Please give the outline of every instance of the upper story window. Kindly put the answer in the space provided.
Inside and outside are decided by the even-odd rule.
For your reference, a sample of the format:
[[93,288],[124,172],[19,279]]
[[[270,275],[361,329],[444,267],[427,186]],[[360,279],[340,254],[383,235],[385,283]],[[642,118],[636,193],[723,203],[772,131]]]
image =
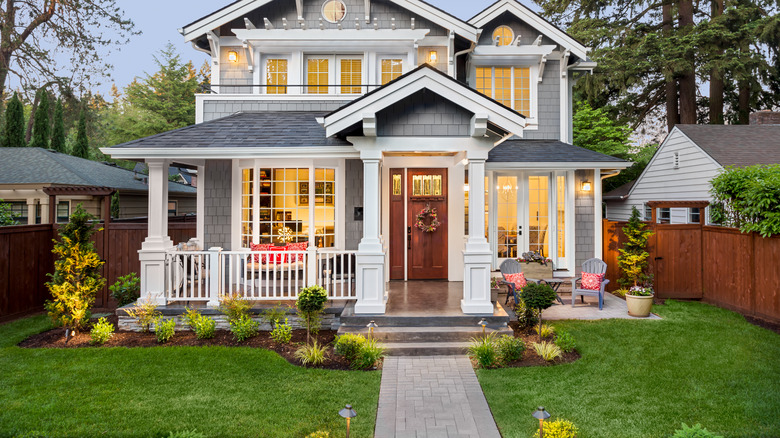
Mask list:
[[381,59],[381,85],[384,85],[396,79],[402,75],[403,71],[403,59]]
[[361,92],[362,78],[362,59],[340,59],[340,74],[341,94],[358,94]]
[[287,94],[288,76],[288,59],[266,59],[266,94]]
[[331,23],[337,23],[341,21],[345,18],[346,14],[346,7],[343,1],[337,0],[329,0],[324,3],[322,9],[322,14],[324,19]]
[[329,94],[333,92],[341,94],[358,94],[362,93],[363,77],[363,57],[349,56],[337,56],[313,55],[306,58],[307,94]]
[[329,74],[329,58],[309,58],[307,61],[307,92],[310,94],[328,94]]
[[494,99],[526,116],[531,116],[531,96],[532,94],[530,76],[530,67],[476,67],[476,89],[480,92]]
[[492,35],[492,38],[495,45],[500,46],[507,46],[512,44],[514,40],[514,33],[510,27],[503,25],[495,29]]

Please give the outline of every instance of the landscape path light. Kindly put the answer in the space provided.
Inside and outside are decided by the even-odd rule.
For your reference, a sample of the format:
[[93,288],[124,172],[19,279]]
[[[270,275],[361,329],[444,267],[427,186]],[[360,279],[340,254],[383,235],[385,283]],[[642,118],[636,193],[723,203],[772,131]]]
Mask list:
[[346,419],[346,438],[349,438],[350,434],[350,422],[351,418],[358,416],[355,410],[353,410],[351,405],[347,404],[344,409],[339,411],[339,415]]
[[487,320],[484,318],[483,318],[479,321],[478,325],[482,327],[482,333],[484,337],[486,334],[486,327],[488,324]]
[[369,330],[369,340],[373,339],[374,329],[378,327],[375,322],[374,320],[371,320],[367,327]]
[[544,420],[552,416],[547,412],[543,406],[539,406],[533,413],[533,417],[539,420],[539,437],[542,438],[544,437],[543,426]]

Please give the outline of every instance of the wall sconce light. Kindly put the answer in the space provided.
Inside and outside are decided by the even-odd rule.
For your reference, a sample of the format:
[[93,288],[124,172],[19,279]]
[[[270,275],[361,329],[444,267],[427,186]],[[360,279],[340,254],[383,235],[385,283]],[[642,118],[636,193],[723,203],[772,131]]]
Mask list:
[[469,189],[469,184],[467,183],[465,184],[464,185],[464,192],[469,192],[470,188]]
[[434,64],[436,64],[437,63],[438,55],[437,51],[433,50],[429,52],[429,60],[428,58],[429,63]]
[[236,51],[229,51],[228,54],[228,59],[230,62],[237,63],[238,61],[238,55]]
[[581,190],[585,192],[590,192],[592,188],[592,184],[590,181],[586,180],[582,182],[581,186]]

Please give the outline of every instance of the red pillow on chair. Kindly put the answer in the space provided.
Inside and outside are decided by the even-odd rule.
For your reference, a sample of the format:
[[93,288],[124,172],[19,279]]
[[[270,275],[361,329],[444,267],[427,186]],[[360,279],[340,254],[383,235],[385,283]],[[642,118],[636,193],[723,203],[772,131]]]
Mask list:
[[600,274],[582,272],[581,289],[592,290],[600,291],[601,284],[604,279],[605,274]]
[[[307,251],[309,243],[307,240],[303,242],[295,243],[291,243],[287,245],[287,251]],[[304,258],[304,254],[300,253],[301,254],[289,255],[290,260],[288,261],[292,263],[297,262],[302,262]]]
[[526,286],[527,282],[525,278],[524,273],[517,273],[513,274],[508,274],[504,275],[505,280],[509,282],[514,284],[516,290],[520,291],[519,290]]
[[[273,245],[271,244],[255,244],[251,243],[250,246],[250,251],[269,251]],[[260,262],[261,255],[257,254],[253,257],[254,263]],[[267,263],[267,255],[263,254],[262,257],[262,262],[263,264]]]

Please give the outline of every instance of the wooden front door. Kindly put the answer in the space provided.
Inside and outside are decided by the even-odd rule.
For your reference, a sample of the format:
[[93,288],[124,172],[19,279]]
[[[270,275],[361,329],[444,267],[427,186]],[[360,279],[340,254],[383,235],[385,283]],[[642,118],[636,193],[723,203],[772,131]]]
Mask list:
[[[408,197],[407,220],[407,265],[408,279],[413,280],[440,279],[448,279],[448,240],[447,233],[448,227],[447,196],[447,169],[407,169],[407,192]],[[432,232],[423,231],[416,226],[418,214],[427,207],[436,210],[440,225],[436,231]],[[424,223],[429,224],[432,219],[426,218]]]

